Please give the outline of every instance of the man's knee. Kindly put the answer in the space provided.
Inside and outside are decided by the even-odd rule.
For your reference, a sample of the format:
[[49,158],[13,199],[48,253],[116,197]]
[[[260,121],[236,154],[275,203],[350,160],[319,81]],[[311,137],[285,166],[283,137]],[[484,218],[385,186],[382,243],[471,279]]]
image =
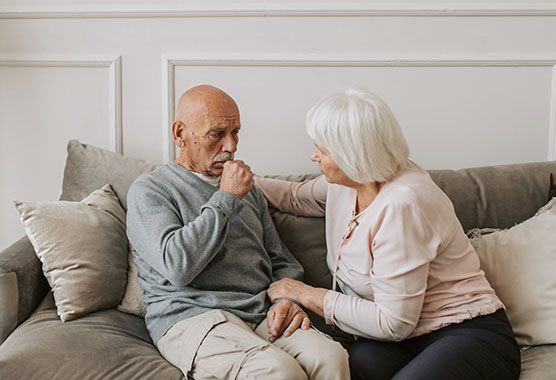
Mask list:
[[303,361],[305,366],[310,367],[311,372],[325,372],[342,374],[346,372],[349,367],[349,357],[347,351],[337,342],[327,338],[324,338],[316,345],[309,348],[305,348],[298,358],[298,360]]
[[307,380],[307,376],[297,360],[281,350],[270,346],[265,349],[259,351],[251,356],[244,363],[238,375],[238,379],[280,379]]
[[268,377],[274,379],[292,379],[307,380],[307,375],[296,359],[286,354],[287,358],[285,359],[287,360],[279,359],[273,362],[272,367],[273,365],[272,372],[276,373],[276,377]]

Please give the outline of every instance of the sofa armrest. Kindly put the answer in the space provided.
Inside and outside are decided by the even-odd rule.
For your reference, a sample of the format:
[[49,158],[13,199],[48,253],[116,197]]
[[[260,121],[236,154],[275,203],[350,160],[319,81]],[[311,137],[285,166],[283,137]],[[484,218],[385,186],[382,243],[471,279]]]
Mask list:
[[24,237],[4,250],[0,252],[0,344],[2,344],[9,334],[34,311],[49,289],[48,283],[42,272],[42,266],[35,252],[33,247],[27,237]]

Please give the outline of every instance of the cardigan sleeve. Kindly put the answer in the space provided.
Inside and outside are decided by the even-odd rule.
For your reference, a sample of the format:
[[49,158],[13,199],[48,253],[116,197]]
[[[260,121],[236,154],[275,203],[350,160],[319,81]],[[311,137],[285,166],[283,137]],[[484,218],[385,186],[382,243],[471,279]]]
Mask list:
[[322,175],[314,179],[301,182],[293,182],[276,179],[257,177],[255,179],[256,186],[262,191],[265,197],[270,204],[281,211],[299,216],[308,216],[319,217],[325,215],[326,198],[328,187],[328,183]]
[[334,324],[346,332],[368,338],[389,341],[399,341],[408,337],[415,329],[422,309],[427,283],[430,263],[436,255],[441,243],[440,237],[431,226],[425,215],[410,203],[385,205],[374,229],[374,236],[370,233],[370,250],[373,262],[369,279],[369,283],[372,288],[373,300],[344,294],[330,290],[326,293],[323,305],[325,319],[328,324]]

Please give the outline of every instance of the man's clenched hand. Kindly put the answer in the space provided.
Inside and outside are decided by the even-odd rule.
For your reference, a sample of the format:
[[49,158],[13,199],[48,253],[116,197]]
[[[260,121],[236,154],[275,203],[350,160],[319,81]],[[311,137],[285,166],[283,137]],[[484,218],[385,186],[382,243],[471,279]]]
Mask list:
[[235,195],[240,199],[251,190],[254,184],[253,175],[249,166],[240,160],[232,160],[224,163],[220,184],[220,190],[229,192]]

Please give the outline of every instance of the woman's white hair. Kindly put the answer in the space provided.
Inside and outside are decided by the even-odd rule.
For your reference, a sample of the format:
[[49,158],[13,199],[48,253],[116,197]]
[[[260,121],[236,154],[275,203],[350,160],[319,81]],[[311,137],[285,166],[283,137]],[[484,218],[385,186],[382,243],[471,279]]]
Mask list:
[[332,158],[341,170],[352,180],[358,183],[384,182],[393,178],[396,174],[408,161],[409,149],[398,123],[387,104],[377,96],[362,88],[352,87],[343,93],[331,95],[322,99],[309,110],[306,121],[306,130],[311,138],[330,152]]

